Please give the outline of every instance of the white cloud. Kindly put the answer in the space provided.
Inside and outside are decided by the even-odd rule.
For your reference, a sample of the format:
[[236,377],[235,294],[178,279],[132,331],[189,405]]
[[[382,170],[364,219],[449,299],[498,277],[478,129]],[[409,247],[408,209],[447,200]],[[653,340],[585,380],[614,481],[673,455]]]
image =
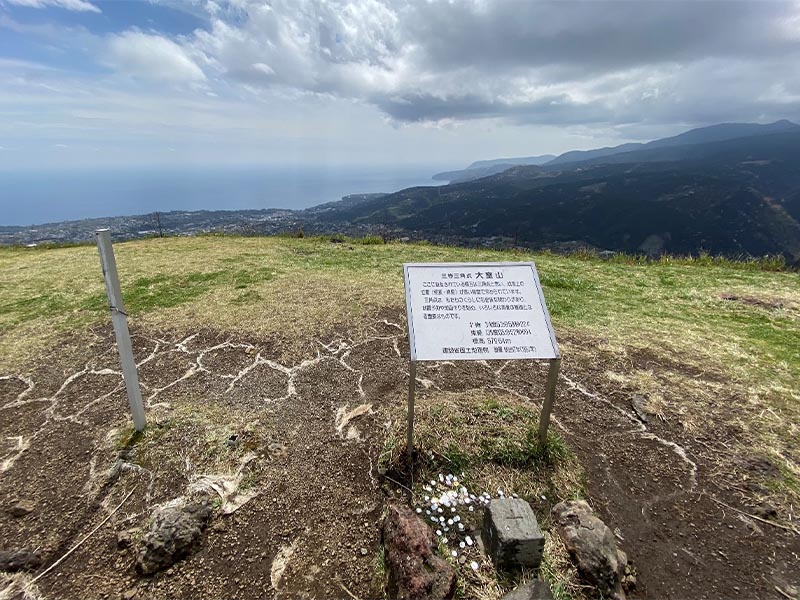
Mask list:
[[[220,0],[205,7],[212,26],[185,40],[184,46],[205,55],[218,78],[256,93],[285,88],[370,103],[398,122],[445,122],[502,117],[510,122],[572,124],[580,123],[621,124],[638,122],[695,123],[718,110],[720,118],[756,119],[791,116],[781,112],[792,96],[786,93],[778,102],[767,102],[761,91],[766,87],[781,96],[780,81],[798,71],[792,61],[800,61],[800,39],[784,33],[800,20],[800,4],[751,2],[729,3],[629,3],[599,2],[584,4],[491,1],[431,2],[424,0],[329,0],[275,0],[268,5],[260,0]],[[740,86],[732,89],[725,74],[729,67],[736,71]]]
[[202,69],[194,62],[185,49],[173,41],[161,36],[134,31],[128,31],[121,34],[109,36],[107,63],[121,73],[144,79],[176,83],[197,83],[206,79]]
[[56,7],[74,11],[85,12],[102,12],[99,8],[87,0],[5,0],[8,4],[33,8],[37,8]]
[[373,0],[358,2],[335,1],[323,3],[306,0],[277,0],[269,5],[249,0],[239,0],[234,7],[246,16],[227,21],[213,16],[211,31],[197,31],[190,45],[213,58],[219,74],[231,81],[263,86],[285,86],[318,93],[333,93],[344,97],[365,98],[377,88],[391,87],[403,69],[403,53],[399,14],[390,4]]
[[[504,1],[350,0],[193,0],[149,0],[204,18],[206,27],[177,38],[135,28],[116,35],[98,34],[81,26],[17,23],[0,11],[0,27],[29,37],[48,50],[34,55],[44,63],[0,58],[0,112],[11,116],[0,121],[0,137],[7,148],[3,163],[40,164],[40,148],[48,148],[52,162],[101,160],[122,164],[139,161],[274,162],[361,162],[468,161],[500,155],[527,155],[601,146],[674,134],[691,127],[723,121],[800,120],[800,4],[747,2],[727,3],[520,3]],[[63,56],[90,58],[113,69],[112,73],[83,70],[81,63],[47,62],[54,48]],[[70,144],[69,152],[52,149],[59,141]],[[44,5],[45,0],[15,0]]]

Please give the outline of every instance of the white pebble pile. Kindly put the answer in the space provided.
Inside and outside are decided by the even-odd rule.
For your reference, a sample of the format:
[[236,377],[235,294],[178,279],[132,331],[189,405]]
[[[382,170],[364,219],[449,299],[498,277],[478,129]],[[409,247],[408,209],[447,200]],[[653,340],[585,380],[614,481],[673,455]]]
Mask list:
[[[437,480],[431,480],[423,486],[424,494],[421,504],[415,508],[416,513],[424,517],[432,527],[439,542],[449,547],[451,556],[456,559],[463,553],[468,552],[476,542],[469,534],[463,521],[467,514],[489,505],[493,497],[487,491],[479,495],[472,494],[461,482],[464,476],[463,472],[460,478],[452,474],[440,474]],[[479,564],[473,560],[469,566],[474,570],[479,569]],[[506,497],[502,489],[497,489],[497,498]],[[465,565],[466,557],[462,555],[458,562]]]

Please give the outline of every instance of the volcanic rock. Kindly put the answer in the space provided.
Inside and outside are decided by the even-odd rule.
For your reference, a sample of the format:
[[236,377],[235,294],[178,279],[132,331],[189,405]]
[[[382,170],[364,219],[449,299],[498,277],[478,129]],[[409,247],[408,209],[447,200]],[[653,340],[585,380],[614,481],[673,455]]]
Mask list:
[[398,600],[443,600],[453,598],[456,584],[456,576],[451,566],[444,560],[435,554],[435,541],[433,533],[427,525],[409,507],[398,505],[390,505],[384,525],[383,534],[387,566],[389,573],[389,597]]
[[191,554],[200,543],[202,534],[212,515],[212,511],[209,501],[203,502],[168,506],[156,509],[149,531],[142,537],[136,559],[136,571],[143,575],[149,575],[167,568],[179,560]]
[[591,508],[584,500],[562,502],[553,507],[551,514],[556,530],[576,564],[580,575],[589,583],[597,587],[604,596],[618,600],[625,600],[625,595],[621,584],[627,564],[627,556],[617,548],[614,535],[601,519],[595,516]]

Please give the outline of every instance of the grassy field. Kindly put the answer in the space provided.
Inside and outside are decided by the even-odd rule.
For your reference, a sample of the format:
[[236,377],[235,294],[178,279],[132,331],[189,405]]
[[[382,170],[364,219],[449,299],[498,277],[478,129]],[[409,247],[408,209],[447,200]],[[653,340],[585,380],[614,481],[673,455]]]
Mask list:
[[[295,362],[312,352],[312,337],[369,327],[384,310],[404,310],[402,262],[535,260],[562,350],[574,360],[593,361],[595,347],[623,356],[643,353],[659,361],[681,365],[666,376],[648,368],[605,371],[607,382],[632,387],[646,395],[651,413],[678,420],[688,433],[701,431],[721,390],[747,409],[731,413],[729,419],[749,435],[746,446],[731,451],[742,454],[754,449],[778,467],[781,475],[771,481],[772,501],[781,506],[797,505],[800,490],[800,276],[792,272],[770,272],[751,265],[724,262],[667,260],[647,263],[624,259],[614,260],[404,244],[365,244],[350,240],[335,242],[325,239],[196,237],[153,239],[114,245],[123,293],[132,325],[184,334],[200,329],[279,339],[283,361]],[[109,320],[97,248],[85,246],[59,249],[0,248],[0,373],[24,372],[28,365],[40,360],[60,335]],[[522,404],[496,403],[491,396],[441,395],[435,405],[420,405],[435,420],[444,405],[451,425],[469,433],[477,421],[493,423],[523,443],[510,447],[485,443],[493,432],[471,435],[472,445],[441,436],[422,421],[419,431],[421,443],[472,471],[483,486],[518,477],[531,457],[518,423],[535,418]],[[569,467],[550,474],[559,496],[582,488],[577,469]],[[536,474],[518,484],[539,494]],[[565,448],[561,463],[569,466],[574,459]],[[697,374],[714,373],[711,383]],[[488,463],[495,466],[490,473],[480,473]],[[489,588],[495,582],[477,582]]]
[[[199,237],[130,242],[115,245],[122,287],[128,311],[136,321],[171,328],[198,326],[278,335],[290,339],[302,332],[329,329],[386,306],[400,306],[403,302],[402,262],[454,261],[536,260],[554,324],[561,332],[580,331],[601,337],[611,343],[652,349],[693,365],[718,367],[738,379],[747,380],[755,392],[771,398],[777,408],[792,411],[800,378],[800,324],[800,277],[794,272],[767,272],[745,266],[674,261],[637,264],[524,253],[484,251],[405,244],[367,245],[312,239]],[[106,318],[106,302],[96,249],[86,246],[60,249],[0,249],[0,270],[3,290],[0,299],[0,368],[12,369],[34,356],[58,333],[100,321]]]
[[[762,433],[770,440],[800,438],[800,276],[794,272],[768,272],[745,264],[684,261],[637,263],[514,252],[485,251],[427,245],[334,243],[324,239],[196,237],[153,239],[114,245],[125,302],[134,322],[183,331],[198,327],[274,335],[284,339],[286,353],[298,352],[307,335],[360,324],[361,317],[404,304],[402,262],[532,260],[536,261],[555,328],[561,337],[577,332],[601,339],[612,346],[645,349],[704,370],[724,372],[733,385],[742,386],[746,401],[763,405],[775,416]],[[107,306],[96,248],[91,246],[57,249],[0,249],[0,369],[12,371],[36,356],[60,333],[106,320]],[[642,387],[650,385],[643,373]]]

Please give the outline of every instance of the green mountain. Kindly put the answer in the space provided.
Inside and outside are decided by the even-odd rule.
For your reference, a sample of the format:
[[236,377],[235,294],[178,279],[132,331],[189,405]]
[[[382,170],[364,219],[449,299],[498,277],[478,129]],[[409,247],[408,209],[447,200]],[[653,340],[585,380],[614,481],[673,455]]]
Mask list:
[[724,123],[701,128],[693,129],[678,135],[645,143],[630,143],[617,146],[585,151],[570,151],[560,155],[546,164],[552,166],[598,159],[639,150],[710,143],[740,138],[786,132],[800,132],[800,126],[788,120],[782,120],[769,124],[739,123]]
[[555,155],[542,155],[538,156],[494,159],[490,160],[482,160],[474,162],[465,169],[438,173],[433,176],[433,180],[440,180],[452,183],[477,179],[502,172],[514,166],[525,165],[542,165],[547,163],[556,158]]
[[545,155],[511,158],[504,158],[488,160],[481,160],[474,162],[467,167],[467,169],[475,169],[488,167],[503,164],[508,164],[513,166],[522,165],[542,165],[554,160],[557,156],[550,154]]
[[[428,237],[438,236],[478,241],[496,237],[513,239],[518,244],[536,248],[564,244],[581,244],[611,250],[652,254],[709,252],[726,255],[782,254],[792,262],[800,260],[800,127],[794,126],[789,131],[702,143],[648,145],[644,148],[573,164],[512,167],[503,172],[472,181],[441,186],[413,188],[347,207],[331,210],[320,217],[325,221],[394,227]],[[705,129],[705,137],[719,137],[738,128],[728,125]],[[680,139],[698,140],[698,133]]]

